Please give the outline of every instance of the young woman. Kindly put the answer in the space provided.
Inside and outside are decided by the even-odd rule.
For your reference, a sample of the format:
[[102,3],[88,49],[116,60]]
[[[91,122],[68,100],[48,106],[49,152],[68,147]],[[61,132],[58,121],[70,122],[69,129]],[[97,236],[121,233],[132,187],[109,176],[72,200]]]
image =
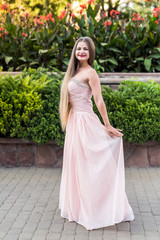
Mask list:
[[[69,65],[62,84],[61,90],[60,109],[60,113],[62,128],[66,130],[66,134],[64,148],[63,165],[59,199],[59,207],[61,210],[61,216],[68,219],[70,221],[74,221],[82,225],[88,230],[109,226],[124,221],[130,221],[134,219],[133,212],[128,202],[125,190],[124,165],[122,134],[120,129],[117,129],[111,126],[108,118],[107,111],[102,96],[101,91],[100,80],[96,72],[92,67],[95,56],[95,47],[93,41],[88,37],[83,37],[77,40],[73,49]],[[96,114],[93,112],[91,99],[92,95],[104,122],[104,126],[100,121]]]

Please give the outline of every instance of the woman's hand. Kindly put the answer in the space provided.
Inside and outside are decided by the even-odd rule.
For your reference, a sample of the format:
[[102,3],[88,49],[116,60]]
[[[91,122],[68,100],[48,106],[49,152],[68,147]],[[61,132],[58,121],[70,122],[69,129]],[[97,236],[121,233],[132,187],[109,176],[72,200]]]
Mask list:
[[106,126],[105,127],[107,132],[110,137],[111,135],[112,139],[114,136],[121,137],[124,135],[119,131],[123,131],[121,129],[117,129],[113,127],[110,125]]

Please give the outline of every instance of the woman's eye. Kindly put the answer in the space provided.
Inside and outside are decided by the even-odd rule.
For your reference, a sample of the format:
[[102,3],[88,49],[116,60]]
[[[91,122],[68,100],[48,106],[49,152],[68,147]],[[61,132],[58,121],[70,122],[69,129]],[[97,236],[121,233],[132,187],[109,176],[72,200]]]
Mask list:
[[[81,48],[77,48],[77,50],[81,50]],[[86,48],[82,49],[85,50],[89,50]]]

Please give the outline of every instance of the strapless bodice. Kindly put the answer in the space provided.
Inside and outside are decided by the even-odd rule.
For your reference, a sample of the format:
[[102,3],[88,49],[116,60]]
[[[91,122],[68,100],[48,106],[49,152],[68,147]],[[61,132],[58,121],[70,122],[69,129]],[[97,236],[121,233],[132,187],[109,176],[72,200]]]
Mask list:
[[84,84],[77,80],[73,78],[72,78],[69,83],[68,86],[69,97],[69,101],[71,105],[72,111],[75,112],[88,112],[93,113],[93,106],[91,98],[92,96],[92,91],[89,85]]

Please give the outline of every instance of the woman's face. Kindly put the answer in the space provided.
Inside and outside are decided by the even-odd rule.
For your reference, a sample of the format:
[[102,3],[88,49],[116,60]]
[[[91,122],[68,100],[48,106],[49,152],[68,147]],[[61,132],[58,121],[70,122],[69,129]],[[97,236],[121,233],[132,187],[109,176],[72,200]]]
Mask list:
[[77,46],[75,53],[75,55],[78,61],[79,60],[81,62],[87,61],[88,63],[89,55],[89,49],[87,43],[83,41],[82,41],[78,43]]

